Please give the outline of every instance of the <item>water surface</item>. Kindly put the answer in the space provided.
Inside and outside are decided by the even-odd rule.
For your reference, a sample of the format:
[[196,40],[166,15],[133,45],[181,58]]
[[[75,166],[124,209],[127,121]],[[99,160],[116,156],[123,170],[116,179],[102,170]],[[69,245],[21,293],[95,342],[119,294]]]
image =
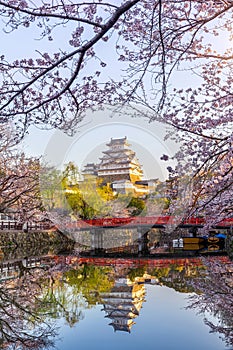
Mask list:
[[203,350],[217,350],[230,349],[232,345],[232,272],[232,262],[226,257],[199,258],[137,259],[81,257],[70,255],[50,255],[3,262],[1,268],[0,316],[1,320],[1,344],[4,349],[50,349],[52,345],[61,350],[81,349],[85,350],[104,349],[155,349],[172,350],[176,349]]

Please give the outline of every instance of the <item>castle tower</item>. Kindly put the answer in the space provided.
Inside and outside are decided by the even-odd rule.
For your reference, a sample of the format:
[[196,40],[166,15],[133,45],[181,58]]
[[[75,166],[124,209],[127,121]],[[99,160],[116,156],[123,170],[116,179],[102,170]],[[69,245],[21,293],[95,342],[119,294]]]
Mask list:
[[104,157],[100,158],[101,162],[98,166],[98,177],[102,178],[104,182],[110,183],[121,180],[127,180],[133,183],[142,179],[143,173],[141,166],[137,158],[136,157],[135,152],[130,149],[126,137],[123,138],[113,139],[107,144],[108,148],[106,151],[103,151],[103,156]]

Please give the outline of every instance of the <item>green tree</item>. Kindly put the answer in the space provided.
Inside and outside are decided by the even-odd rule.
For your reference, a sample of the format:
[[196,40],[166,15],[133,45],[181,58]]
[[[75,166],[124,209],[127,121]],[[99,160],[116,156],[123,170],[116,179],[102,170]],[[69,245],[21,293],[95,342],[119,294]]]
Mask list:
[[99,186],[97,188],[97,192],[100,196],[105,202],[108,201],[114,200],[115,196],[112,189],[109,184],[103,186],[102,187],[100,183]]
[[80,174],[78,168],[78,166],[74,164],[76,163],[70,161],[69,163],[65,165],[65,168],[62,173],[62,186],[65,190],[66,189],[78,188],[78,183],[80,180]]
[[132,197],[127,207],[128,208],[133,209],[131,214],[133,215],[131,216],[136,216],[142,214],[142,213],[146,206],[144,200],[140,198],[134,197]]
[[65,281],[69,285],[76,288],[76,291],[80,291],[87,301],[89,305],[94,305],[98,302],[101,302],[101,293],[110,291],[114,284],[114,280],[111,276],[113,269],[109,267],[101,267],[93,265],[84,264],[81,268],[69,271],[64,274]]

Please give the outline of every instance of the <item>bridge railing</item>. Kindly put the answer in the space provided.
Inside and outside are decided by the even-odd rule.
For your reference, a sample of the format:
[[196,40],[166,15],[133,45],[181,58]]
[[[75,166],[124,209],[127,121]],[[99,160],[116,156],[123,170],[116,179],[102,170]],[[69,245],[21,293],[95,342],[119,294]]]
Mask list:
[[22,230],[22,226],[24,226],[20,223],[15,222],[17,221],[12,221],[8,220],[6,221],[0,221],[0,229],[3,230]]
[[[150,226],[157,225],[198,225],[203,226],[205,223],[205,218],[201,217],[191,217],[184,220],[182,217],[172,216],[159,216],[143,217],[139,216],[137,217],[119,218],[121,217],[115,218],[100,218],[88,220],[83,220],[77,221],[77,224],[71,224],[77,227],[82,228],[93,226],[106,227],[112,226],[113,227],[119,226],[130,225],[136,226],[139,225],[146,225]],[[233,218],[227,218],[222,220],[214,226],[219,226],[226,227],[233,226]]]
[[49,229],[54,225],[47,223],[43,223],[35,222],[37,223],[32,222],[24,223],[20,223],[16,221],[7,220],[7,221],[2,220],[1,222],[0,220],[0,230],[4,231],[5,230],[13,230],[11,231],[17,230],[15,231],[21,230],[36,231],[41,230],[45,230]]

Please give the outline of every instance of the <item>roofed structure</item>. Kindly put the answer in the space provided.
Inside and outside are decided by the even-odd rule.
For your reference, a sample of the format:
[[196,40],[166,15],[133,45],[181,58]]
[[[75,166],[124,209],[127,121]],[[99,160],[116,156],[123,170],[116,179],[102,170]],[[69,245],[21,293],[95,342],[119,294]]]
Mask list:
[[91,163],[87,163],[82,171],[84,178],[92,177],[93,176],[99,179],[101,184],[111,184],[113,191],[123,194],[132,194],[136,196],[144,196],[148,194],[150,188],[147,182],[142,181],[143,175],[142,167],[137,158],[135,152],[131,149],[126,136],[122,138],[112,138],[106,145],[107,149],[102,152],[102,156],[99,164]]
[[83,171],[82,172],[84,176],[84,177],[89,176],[97,176],[97,172],[98,166],[96,164],[92,163],[87,163],[84,167]]
[[101,162],[98,166],[98,172],[97,170],[98,177],[102,178],[104,182],[111,183],[115,181],[124,180],[128,180],[132,182],[139,181],[142,179],[143,173],[142,168],[136,156],[135,152],[130,149],[129,144],[126,137],[123,138],[113,139],[107,144],[108,148],[106,151],[103,151],[103,157],[100,158]]

